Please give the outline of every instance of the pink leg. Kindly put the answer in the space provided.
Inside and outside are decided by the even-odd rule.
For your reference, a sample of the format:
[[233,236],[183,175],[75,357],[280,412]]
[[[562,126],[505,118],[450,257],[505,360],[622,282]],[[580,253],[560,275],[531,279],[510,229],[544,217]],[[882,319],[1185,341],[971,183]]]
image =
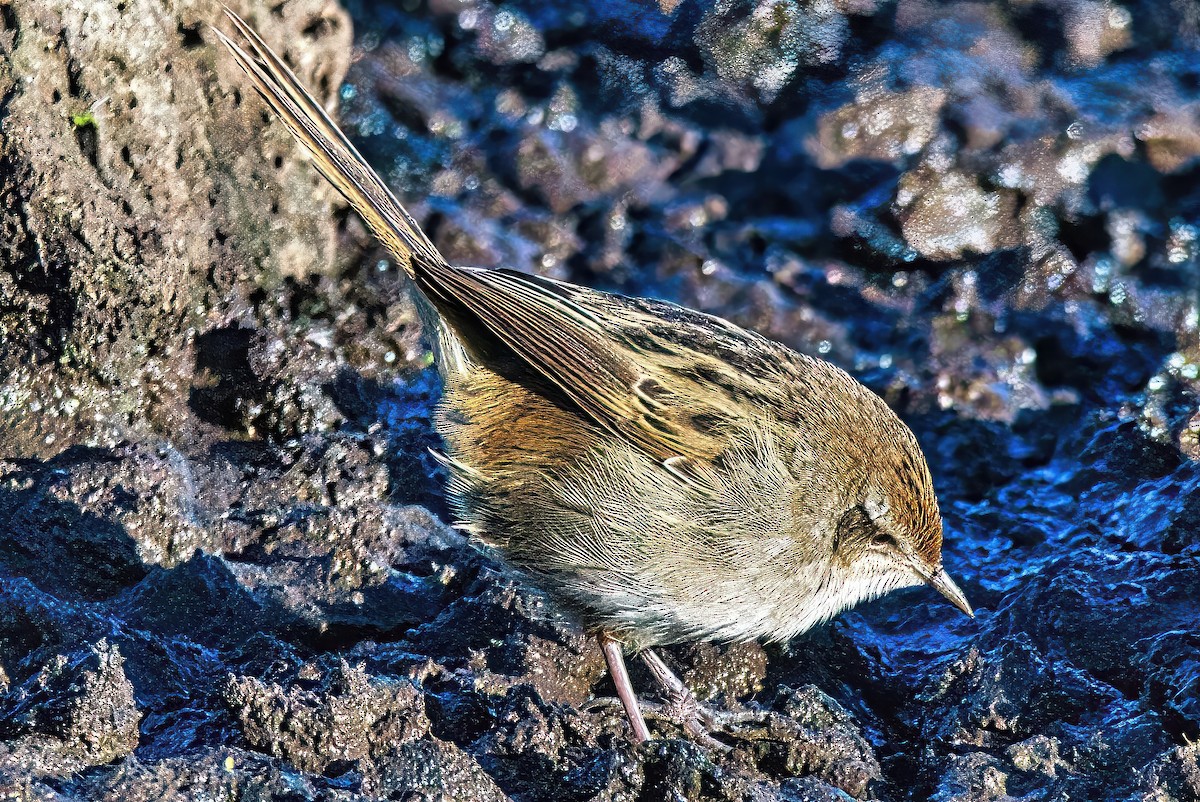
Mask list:
[[706,712],[683,681],[677,677],[654,651],[647,649],[640,655],[653,676],[665,693],[667,700],[667,708],[675,712],[685,729],[694,736],[708,736],[708,732],[701,718]]
[[641,712],[629,678],[623,656],[621,644],[601,631],[597,636],[619,699],[626,713],[633,731],[633,741],[638,744],[649,740],[649,732]]
[[653,650],[645,649],[640,655],[649,670],[667,695],[670,702],[681,705],[695,704],[695,697],[680,678],[676,676],[659,656]]
[[709,730],[717,725],[713,713],[699,703],[695,696],[681,679],[677,677],[654,651],[647,649],[640,653],[643,661],[663,690],[666,698],[665,712],[682,725],[686,731],[702,744],[721,751],[729,751],[730,747],[712,737]]

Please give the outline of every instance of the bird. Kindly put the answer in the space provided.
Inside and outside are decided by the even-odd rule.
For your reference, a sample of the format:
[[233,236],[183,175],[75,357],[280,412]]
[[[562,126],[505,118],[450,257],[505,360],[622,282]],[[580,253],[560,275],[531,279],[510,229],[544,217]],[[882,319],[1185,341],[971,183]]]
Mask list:
[[690,734],[711,744],[714,718],[654,650],[683,642],[785,642],[849,608],[902,587],[929,585],[969,616],[973,608],[942,565],[943,526],[928,464],[913,433],[884,401],[836,365],[785,346],[728,321],[661,300],[620,295],[508,269],[451,265],[294,73],[246,21],[224,9],[241,43],[212,28],[263,99],[415,284],[417,306],[445,387],[434,418],[445,447],[435,455],[448,471],[447,498],[458,525],[597,639],[635,744],[649,740],[649,730],[625,663],[625,653],[640,656],[677,719]]

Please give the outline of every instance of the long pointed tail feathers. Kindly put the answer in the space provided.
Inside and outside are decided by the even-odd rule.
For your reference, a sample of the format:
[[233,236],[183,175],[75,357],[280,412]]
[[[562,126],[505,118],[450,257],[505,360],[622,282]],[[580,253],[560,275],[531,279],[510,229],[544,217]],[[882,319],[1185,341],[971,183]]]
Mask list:
[[445,260],[413,219],[289,68],[239,16],[226,7],[224,11],[249,48],[249,53],[217,28],[213,30],[248,76],[259,93],[310,155],[316,167],[347,200],[381,242],[400,260],[411,278],[419,265],[437,266],[446,265]]

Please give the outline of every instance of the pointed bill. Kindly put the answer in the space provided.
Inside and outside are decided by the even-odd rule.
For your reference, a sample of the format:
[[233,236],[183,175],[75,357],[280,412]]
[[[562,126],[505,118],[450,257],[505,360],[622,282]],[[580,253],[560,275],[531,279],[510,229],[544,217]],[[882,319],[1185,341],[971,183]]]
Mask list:
[[957,608],[964,613],[973,618],[974,616],[972,608],[962,591],[944,570],[940,568],[935,572],[926,578],[927,583],[939,592]]
[[940,593],[958,609],[970,617],[974,618],[973,611],[963,592],[940,565],[932,566],[911,551],[907,554],[909,564],[919,577],[929,585]]

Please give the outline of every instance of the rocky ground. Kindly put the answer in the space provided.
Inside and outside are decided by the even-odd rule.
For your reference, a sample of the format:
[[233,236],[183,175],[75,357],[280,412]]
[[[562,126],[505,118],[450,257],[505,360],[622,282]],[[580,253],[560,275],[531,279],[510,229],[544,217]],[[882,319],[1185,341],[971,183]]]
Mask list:
[[666,656],[714,706],[763,713],[715,753],[652,721],[660,740],[631,747],[594,645],[447,525],[428,418],[439,388],[403,280],[259,105],[208,29],[220,10],[192,0],[0,0],[0,674],[0,798],[47,800],[960,800],[1200,800],[1200,136],[1200,5],[1186,0],[817,1],[419,0],[235,4],[321,95],[452,261],[513,267],[621,292],[662,297],[725,316],[844,366],[885,397],[915,429],[930,459],[947,524],[946,564],[978,609],[972,622],[924,589],[893,594],[782,647],[689,645]]

